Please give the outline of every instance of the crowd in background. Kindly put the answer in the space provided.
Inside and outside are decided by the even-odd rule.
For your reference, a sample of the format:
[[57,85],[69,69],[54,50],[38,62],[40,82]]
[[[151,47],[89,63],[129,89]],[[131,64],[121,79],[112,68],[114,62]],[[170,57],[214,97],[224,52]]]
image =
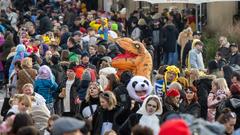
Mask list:
[[[127,16],[128,10],[121,4],[116,8],[114,4],[108,11],[99,10],[95,0],[38,0],[0,0],[0,76],[1,86],[6,85],[6,94],[1,112],[3,119],[0,129],[0,133],[14,135],[37,135],[41,134],[48,135],[66,135],[70,133],[77,135],[87,134],[98,135],[142,135],[165,135],[169,134],[182,135],[198,134],[217,135],[240,135],[240,119],[240,56],[238,44],[232,43],[224,36],[219,37],[219,46],[214,60],[206,60],[204,56],[204,44],[201,40],[202,33],[196,30],[196,18],[194,9],[179,10],[175,7],[166,8],[160,12],[145,12],[140,9]],[[140,100],[136,100],[129,92],[129,87],[138,87],[139,82],[130,80],[136,76],[129,69],[120,73],[111,64],[116,57],[125,52],[115,41],[123,37],[128,37],[143,44],[151,56],[153,63],[151,79],[142,81],[151,89],[151,94],[147,95],[146,91],[137,91],[136,96],[148,95]]]

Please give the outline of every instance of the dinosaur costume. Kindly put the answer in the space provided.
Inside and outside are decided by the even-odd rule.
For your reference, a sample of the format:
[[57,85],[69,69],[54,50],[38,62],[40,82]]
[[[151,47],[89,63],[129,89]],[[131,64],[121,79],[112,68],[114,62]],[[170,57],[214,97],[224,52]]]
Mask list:
[[128,70],[132,71],[134,75],[144,76],[150,80],[151,76],[152,66],[152,58],[150,54],[146,49],[142,43],[137,41],[133,41],[132,39],[128,38],[120,38],[116,40],[116,42],[123,50],[124,48],[125,53],[119,55],[112,60],[112,66],[116,68],[121,71],[125,71]]

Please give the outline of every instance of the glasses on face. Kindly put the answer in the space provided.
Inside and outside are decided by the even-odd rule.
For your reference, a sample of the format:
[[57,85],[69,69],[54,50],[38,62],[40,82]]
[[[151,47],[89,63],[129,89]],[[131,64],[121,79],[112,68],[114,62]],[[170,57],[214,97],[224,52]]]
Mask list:
[[156,105],[148,104],[146,105],[149,107],[157,108],[157,106]]

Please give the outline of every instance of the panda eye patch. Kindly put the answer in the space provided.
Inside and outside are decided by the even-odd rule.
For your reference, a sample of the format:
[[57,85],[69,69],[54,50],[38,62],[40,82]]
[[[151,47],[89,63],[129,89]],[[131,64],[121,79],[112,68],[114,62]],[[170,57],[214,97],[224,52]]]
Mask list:
[[132,84],[132,87],[135,88],[135,86],[136,86],[138,82],[136,81],[135,80]]
[[146,80],[142,81],[147,84],[148,86],[149,84],[147,80]]

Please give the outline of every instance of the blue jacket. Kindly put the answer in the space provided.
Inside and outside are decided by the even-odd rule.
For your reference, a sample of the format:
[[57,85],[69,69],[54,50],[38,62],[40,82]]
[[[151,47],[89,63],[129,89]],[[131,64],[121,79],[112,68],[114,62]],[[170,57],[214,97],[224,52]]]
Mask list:
[[56,82],[55,81],[53,82],[50,80],[36,79],[38,80],[35,80],[34,88],[35,92],[39,93],[41,95],[45,98],[46,102],[46,104],[52,103],[54,99],[53,95],[57,90],[58,86]]

